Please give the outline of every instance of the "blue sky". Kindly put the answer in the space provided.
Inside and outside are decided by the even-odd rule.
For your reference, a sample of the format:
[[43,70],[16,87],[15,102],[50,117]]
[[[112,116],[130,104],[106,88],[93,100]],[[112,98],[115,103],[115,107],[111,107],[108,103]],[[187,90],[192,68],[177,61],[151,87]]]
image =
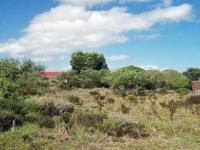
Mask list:
[[44,63],[47,67],[47,70],[65,70],[70,68],[69,62],[71,53],[76,50],[93,51],[104,53],[110,68],[117,68],[129,65],[135,65],[147,68],[161,69],[170,68],[176,69],[182,71],[189,67],[200,67],[200,50],[199,46],[200,40],[200,1],[194,0],[75,0],[1,0],[0,5],[0,58],[11,57],[23,58],[24,57],[29,57],[36,61]]

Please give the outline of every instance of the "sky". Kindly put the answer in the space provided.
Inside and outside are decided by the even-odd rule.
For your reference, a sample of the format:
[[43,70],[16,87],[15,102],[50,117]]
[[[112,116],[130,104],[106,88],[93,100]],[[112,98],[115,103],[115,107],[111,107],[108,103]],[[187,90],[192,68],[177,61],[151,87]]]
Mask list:
[[12,57],[20,59],[27,57],[37,62],[43,63],[48,71],[62,71],[70,69],[70,57],[73,52],[79,50],[93,52],[103,53],[110,68],[114,69],[130,65],[135,65],[147,69],[157,69],[161,70],[170,68],[183,71],[190,67],[200,67],[200,0],[0,0],[0,58],[8,58]]

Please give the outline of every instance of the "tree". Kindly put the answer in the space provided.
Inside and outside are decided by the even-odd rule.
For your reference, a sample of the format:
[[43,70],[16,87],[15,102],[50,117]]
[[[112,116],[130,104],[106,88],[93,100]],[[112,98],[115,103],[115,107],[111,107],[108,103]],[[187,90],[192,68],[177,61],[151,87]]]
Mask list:
[[91,53],[87,53],[87,52],[85,53],[81,51],[76,51],[78,52],[73,53],[71,57],[71,61],[70,61],[72,68],[72,70],[77,71],[79,74],[81,71],[82,70],[92,69],[95,70],[108,69],[105,59],[103,54]]
[[157,70],[149,70],[145,72],[146,75],[148,79],[150,79],[152,81],[155,88],[155,89],[162,88],[166,86],[166,82],[164,78],[163,73]]
[[191,80],[185,76],[181,73],[180,73],[175,70],[166,70],[162,72],[164,79],[166,83],[166,87],[169,89],[173,90],[188,89],[190,88],[191,84]]
[[143,70],[139,71],[131,70],[122,71],[122,69],[119,69],[118,71],[111,73],[110,80],[111,87],[114,89],[126,90],[139,89],[139,88],[150,89],[152,88],[152,84],[151,80],[148,79],[144,71]]
[[1,60],[0,61],[0,75],[1,79],[3,79],[8,83],[16,85],[17,88],[15,90],[20,93],[23,94],[31,94],[36,93],[41,90],[40,89],[41,85],[43,84],[42,79],[39,75],[41,71],[44,71],[44,67],[39,64],[34,63],[34,62],[29,59],[25,59],[22,61],[20,61],[16,59],[3,59]]
[[187,71],[186,70],[183,74],[187,77],[193,81],[198,80],[200,79],[200,69],[198,68],[188,68]]

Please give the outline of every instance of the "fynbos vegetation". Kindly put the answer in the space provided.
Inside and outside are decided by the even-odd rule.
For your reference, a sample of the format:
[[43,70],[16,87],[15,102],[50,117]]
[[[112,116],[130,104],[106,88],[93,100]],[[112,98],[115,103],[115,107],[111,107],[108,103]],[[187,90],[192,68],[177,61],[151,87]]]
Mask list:
[[80,51],[74,53],[71,60],[72,70],[63,73],[55,79],[51,80],[45,79],[40,74],[44,71],[44,67],[35,63],[28,59],[21,61],[13,59],[6,59],[0,60],[0,149],[103,149],[129,149],[130,147],[134,149],[199,149],[200,123],[199,117],[200,99],[200,95],[194,95],[191,90],[191,81],[199,79],[198,70],[194,69],[189,69],[182,74],[174,70],[157,71],[153,70],[147,71],[141,68],[134,66],[125,67],[114,71],[110,71],[107,66],[104,55],[95,53],[85,53]]

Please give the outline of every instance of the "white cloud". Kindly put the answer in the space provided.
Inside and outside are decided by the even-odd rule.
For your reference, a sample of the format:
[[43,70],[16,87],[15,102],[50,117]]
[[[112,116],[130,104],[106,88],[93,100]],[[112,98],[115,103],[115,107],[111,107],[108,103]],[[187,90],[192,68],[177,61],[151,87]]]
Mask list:
[[151,34],[146,34],[148,35],[142,34],[133,36],[133,39],[136,40],[144,40],[148,41],[156,39],[161,36],[160,35],[159,33],[153,33]]
[[66,60],[68,57],[65,55],[61,55],[60,57],[59,55],[59,60]]
[[89,6],[97,4],[102,4],[116,1],[117,2],[125,3],[126,2],[148,2],[152,0],[56,0],[62,3],[63,4],[71,5],[82,6],[91,5]]
[[162,67],[155,65],[145,65],[141,66],[138,66],[144,69],[145,70],[158,70],[162,71],[168,69],[167,67]]
[[165,6],[170,6],[173,2],[173,0],[162,0]]
[[[46,61],[50,60],[54,56],[60,56],[74,50],[81,49],[97,49],[103,46],[114,43],[121,43],[125,42],[130,39],[123,33],[125,33],[130,31],[139,30],[141,31],[149,29],[157,24],[171,22],[178,22],[183,21],[189,19],[192,10],[192,6],[188,4],[184,4],[177,6],[172,6],[164,8],[157,8],[157,9],[139,14],[133,14],[127,11],[126,7],[114,7],[108,10],[100,10],[96,11],[89,10],[85,7],[74,5],[70,5],[65,3],[58,6],[37,16],[33,19],[28,27],[24,29],[24,35],[18,39],[10,40],[4,43],[0,43],[0,53],[6,53],[12,56],[17,56],[19,55],[28,56],[32,58],[41,59]],[[88,5],[93,1],[94,4],[101,2],[108,2],[105,0],[77,0],[77,5],[79,1],[84,5]],[[74,0],[61,0],[67,2],[75,3]]]
[[128,59],[128,56],[126,55],[111,55],[113,56],[109,56],[107,59],[110,61],[119,61]]

